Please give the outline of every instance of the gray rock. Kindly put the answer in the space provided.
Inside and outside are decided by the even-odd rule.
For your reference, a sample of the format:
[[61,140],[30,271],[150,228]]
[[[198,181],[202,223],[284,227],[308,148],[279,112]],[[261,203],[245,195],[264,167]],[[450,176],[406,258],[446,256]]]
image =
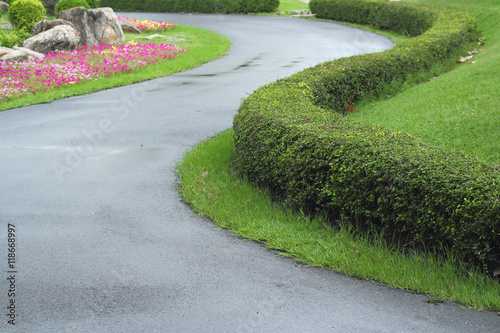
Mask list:
[[43,32],[26,40],[23,44],[24,47],[40,53],[45,53],[52,52],[56,50],[69,50],[73,49],[81,43],[80,33],[75,29],[68,25],[59,25],[51,29]]
[[188,40],[180,38],[172,37],[169,38],[165,40],[168,42],[181,42],[188,41]]
[[9,9],[9,4],[3,1],[0,1],[0,8],[4,11],[8,11]]
[[109,7],[92,9],[87,10],[83,7],[76,7],[58,12],[57,18],[64,19],[73,23],[76,29],[80,32],[81,36],[80,45],[96,46],[100,44],[120,44],[125,42],[125,38],[121,27],[117,20],[116,16],[113,10]]
[[135,25],[128,20],[120,18],[121,19],[117,19],[123,31],[140,34],[141,32]]
[[0,62],[19,62],[28,61],[29,59],[28,55],[26,52],[18,50],[14,50],[9,48],[4,47],[0,47]]
[[68,25],[74,28],[76,27],[70,22],[66,20],[62,19],[56,19],[54,20],[45,20],[39,21],[35,23],[31,30],[31,35],[34,36],[40,33],[51,29],[59,25]]
[[46,56],[42,53],[40,53],[27,48],[14,46],[13,49],[25,52],[28,56],[29,61],[30,60],[33,60],[37,58],[40,59],[42,59]]
[[142,38],[148,39],[150,40],[155,38],[158,37],[162,37],[162,38],[165,36],[158,34],[154,34],[149,36],[145,36]]
[[313,16],[312,12],[304,9],[305,10],[293,10],[287,11],[288,16],[289,15],[298,16]]

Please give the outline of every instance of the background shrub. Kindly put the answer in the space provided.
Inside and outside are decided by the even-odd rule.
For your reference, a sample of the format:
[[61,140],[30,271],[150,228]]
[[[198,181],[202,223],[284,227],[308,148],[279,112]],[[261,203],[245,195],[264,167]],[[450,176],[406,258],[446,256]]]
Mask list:
[[276,10],[279,6],[279,0],[152,0],[144,1],[122,0],[102,0],[102,7],[110,7],[117,11],[131,11],[154,12],[171,12],[216,13],[238,13],[261,12],[268,12]]
[[311,0],[309,5],[311,10],[317,17],[334,20],[374,26],[379,29],[394,31],[404,35],[417,36],[428,30],[433,24],[441,11],[436,9],[417,4],[395,3],[388,4],[381,1],[369,2],[365,0]]
[[99,8],[100,6],[100,0],[86,0],[86,1],[90,7],[91,8]]
[[55,8],[55,14],[57,15],[58,12],[61,11],[76,7],[83,7],[89,9],[91,8],[87,2],[86,0],[60,0],[57,4]]
[[45,19],[46,11],[42,3],[38,0],[17,0],[9,7],[9,19],[13,27],[19,29],[25,29],[26,31],[30,31],[32,26],[38,21]]
[[30,37],[30,33],[28,32],[24,29],[18,30],[19,29],[15,29],[7,32],[0,30],[0,46],[5,47],[11,48],[14,46],[22,46],[22,45],[24,41],[25,40]]

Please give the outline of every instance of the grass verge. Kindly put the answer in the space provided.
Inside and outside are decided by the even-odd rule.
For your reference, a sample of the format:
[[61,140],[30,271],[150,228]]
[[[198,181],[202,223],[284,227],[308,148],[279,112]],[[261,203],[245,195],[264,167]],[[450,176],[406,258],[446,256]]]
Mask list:
[[[205,63],[224,56],[229,48],[231,43],[227,38],[208,30],[178,25],[175,29],[164,32],[154,32],[138,34],[125,33],[126,40],[144,43],[150,42],[159,44],[166,43],[166,38],[173,37],[187,40],[183,42],[175,42],[176,45],[188,49],[188,51],[173,59],[127,73],[117,75],[113,75],[105,79],[94,81],[88,81],[44,93],[34,94],[0,103],[0,110],[4,110],[31,105],[50,102],[59,99],[72,96],[88,94],[94,92],[102,90],[136,83],[156,78],[170,75],[197,67]],[[155,34],[159,34],[163,36],[150,40],[143,38]]]
[[283,208],[280,204],[272,202],[268,193],[238,178],[231,167],[234,154],[233,131],[229,130],[212,139],[198,145],[185,154],[184,159],[178,166],[178,173],[181,179],[179,190],[185,199],[199,215],[208,217],[222,227],[229,229],[241,236],[264,243],[270,248],[281,250],[283,255],[294,258],[309,265],[324,267],[353,276],[382,283],[394,288],[398,288],[431,295],[429,301],[455,301],[472,308],[500,311],[500,286],[498,282],[475,271],[462,268],[451,255],[444,258],[428,254],[414,253],[406,256],[397,251],[393,251],[382,241],[380,236],[363,236],[348,227],[348,223],[339,222],[339,227],[335,227],[320,217],[312,218]]

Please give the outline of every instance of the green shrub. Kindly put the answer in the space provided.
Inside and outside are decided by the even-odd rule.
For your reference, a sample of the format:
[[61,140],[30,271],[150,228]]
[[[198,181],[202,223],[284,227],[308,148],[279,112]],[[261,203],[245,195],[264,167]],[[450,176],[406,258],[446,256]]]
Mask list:
[[[417,36],[389,50],[379,53],[346,58],[324,63],[259,89],[244,101],[234,121],[236,155],[235,163],[238,170],[256,183],[267,186],[294,206],[310,212],[325,208],[332,217],[347,216],[367,230],[383,231],[402,245],[438,251],[449,249],[469,263],[481,265],[484,269],[491,269],[500,259],[500,167],[485,164],[472,157],[428,146],[403,133],[393,133],[381,127],[362,124],[341,115],[346,106],[374,96],[387,85],[405,81],[408,75],[421,73],[447,59],[477,36],[475,21],[466,14],[414,5],[374,0],[312,0],[309,7],[319,17],[369,24],[376,22],[380,26]],[[399,20],[379,19],[386,16],[394,16]]]
[[38,21],[45,19],[46,11],[42,3],[38,0],[17,0],[9,7],[9,20],[14,28],[21,29],[25,29],[26,31],[30,31],[31,27]]
[[433,24],[441,12],[440,10],[416,4],[398,3],[390,3],[379,1],[370,2],[365,0],[312,0],[309,4],[311,10],[317,17],[321,18],[367,25],[372,25],[380,29],[394,31],[404,35],[417,36],[428,30]]
[[279,0],[151,0],[142,2],[129,0],[102,0],[102,6],[107,7],[111,7],[116,11],[131,11],[154,12],[188,12],[211,13],[238,13],[261,12],[268,12],[276,10],[279,6]]
[[19,29],[15,29],[8,32],[4,32],[3,30],[0,30],[0,46],[2,47],[6,47],[11,48],[14,46],[22,46],[23,42],[28,38],[30,37],[30,33],[28,32],[24,29],[18,30]]
[[87,9],[90,9],[90,7],[86,0],[60,0],[55,7],[55,14],[57,15],[58,12],[61,11],[76,7],[83,7]]
[[100,6],[100,0],[86,0],[86,1],[90,7],[91,8],[99,8]]

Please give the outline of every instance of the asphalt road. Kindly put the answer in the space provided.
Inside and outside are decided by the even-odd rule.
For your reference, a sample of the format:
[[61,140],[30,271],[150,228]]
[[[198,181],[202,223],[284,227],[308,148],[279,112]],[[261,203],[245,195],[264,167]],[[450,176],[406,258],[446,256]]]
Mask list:
[[[242,98],[263,84],[323,61],[359,53],[379,51],[391,47],[391,43],[383,37],[332,23],[290,18],[241,16],[163,14],[129,14],[134,17],[155,19],[211,29],[230,38],[233,44],[228,56],[191,71],[145,83],[62,100],[47,104],[0,112],[0,301],[1,315],[0,332],[371,332],[498,332],[500,317],[495,312],[466,310],[453,303],[429,304],[426,297],[352,278],[323,269],[302,266],[256,243],[239,238],[192,213],[176,191],[176,163],[190,146],[229,127]],[[15,264],[8,268],[7,224],[15,225]],[[15,326],[8,324],[11,302],[15,301]],[[13,288],[15,295],[7,295]]]

